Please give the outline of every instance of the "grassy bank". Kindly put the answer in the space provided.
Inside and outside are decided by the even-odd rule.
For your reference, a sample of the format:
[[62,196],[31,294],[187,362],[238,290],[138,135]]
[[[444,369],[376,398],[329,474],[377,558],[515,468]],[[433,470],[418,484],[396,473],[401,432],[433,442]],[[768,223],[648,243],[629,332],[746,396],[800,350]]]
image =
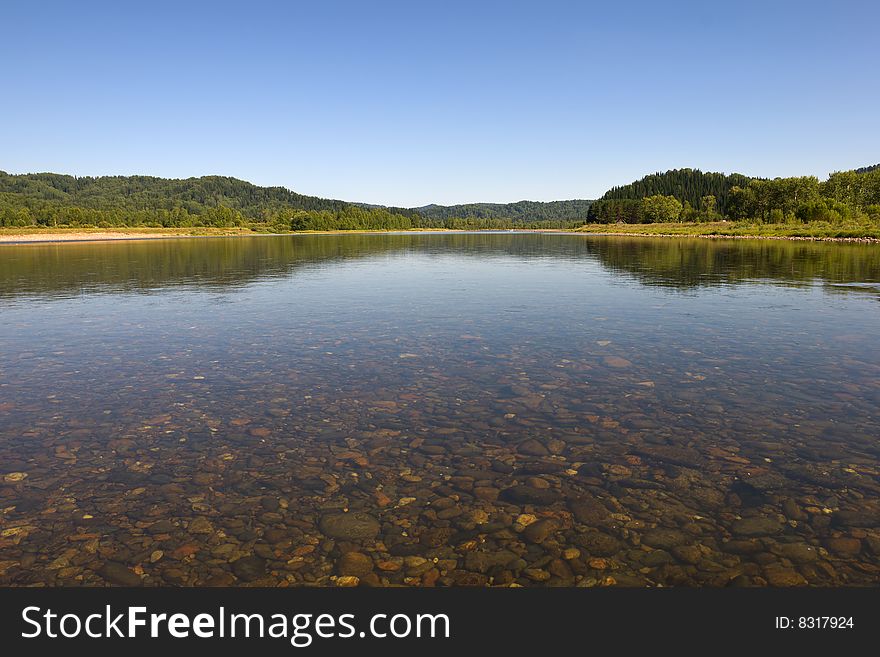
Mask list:
[[588,224],[576,229],[575,232],[600,234],[712,237],[798,239],[831,240],[880,240],[880,225],[873,223],[836,223],[818,222],[787,224],[772,224],[768,223],[719,221],[715,222],[682,223],[622,224]]
[[[532,230],[536,232],[568,232],[613,235],[681,237],[747,238],[843,241],[880,241],[880,226],[874,223],[832,223],[819,222],[788,224],[763,224],[752,222],[720,222],[628,224],[587,224],[569,231],[560,229]],[[80,227],[40,227],[0,228],[0,242],[92,241],[123,239],[140,239],[197,236],[201,237],[257,235],[271,233],[266,227],[262,226],[221,228],[205,227],[171,228],[137,227],[92,228]],[[380,230],[339,230],[335,231],[298,231],[310,234],[334,234],[387,232]],[[409,229],[413,232],[447,232],[445,228]]]

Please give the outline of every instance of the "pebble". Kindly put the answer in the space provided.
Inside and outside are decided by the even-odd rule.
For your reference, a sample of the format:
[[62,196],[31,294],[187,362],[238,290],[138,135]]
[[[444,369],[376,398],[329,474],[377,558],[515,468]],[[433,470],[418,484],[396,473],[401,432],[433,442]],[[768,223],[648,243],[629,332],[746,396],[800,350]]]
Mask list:
[[568,506],[576,520],[581,523],[587,525],[592,526],[604,524],[610,513],[608,509],[599,501],[592,497],[580,497],[569,501]]
[[602,556],[611,556],[615,554],[620,550],[621,544],[616,538],[602,532],[594,531],[589,531],[577,536],[575,540],[589,555]]
[[538,568],[526,568],[523,572],[524,575],[533,581],[542,582],[549,580],[551,576],[549,571]]
[[550,453],[546,446],[539,441],[532,439],[520,443],[517,447],[517,451],[522,454],[534,456],[545,456]]
[[703,558],[702,550],[698,546],[682,545],[676,545],[671,548],[673,556],[680,561],[688,564],[695,565],[699,563]]
[[807,514],[803,512],[797,502],[791,498],[785,498],[782,502],[781,507],[785,516],[793,520],[804,520],[807,516]]
[[476,509],[472,511],[471,510],[470,515],[471,521],[478,525],[486,524],[489,522],[490,518],[489,514],[485,511],[481,509]]
[[795,563],[811,563],[817,560],[819,556],[818,550],[814,546],[803,543],[788,543],[786,544],[778,544],[772,548],[772,552]]
[[493,502],[497,500],[500,492],[499,489],[491,487],[474,487],[472,492],[476,498],[486,501]]
[[783,529],[783,525],[775,519],[768,517],[749,517],[733,521],[731,528],[731,532],[737,535],[751,537],[769,536],[780,533]]
[[518,504],[530,504],[540,506],[545,506],[550,505],[558,501],[560,497],[559,493],[552,489],[540,489],[528,486],[519,485],[501,491],[501,499]]
[[215,530],[211,522],[206,518],[202,516],[199,516],[190,521],[187,530],[193,534],[213,534]]
[[263,559],[252,555],[239,558],[232,563],[233,572],[238,579],[247,582],[251,582],[262,578],[266,573],[266,563]]
[[765,570],[765,575],[770,585],[774,587],[783,587],[804,586],[808,584],[807,580],[800,573],[793,569],[787,568],[778,565],[768,566]]
[[362,553],[356,552],[347,552],[341,556],[338,562],[338,570],[340,575],[354,575],[362,578],[367,576],[373,572],[373,560],[368,556]]
[[834,538],[828,538],[823,541],[824,546],[831,552],[841,557],[850,558],[857,556],[861,552],[862,544],[859,539],[846,537],[838,537]]
[[832,517],[832,521],[836,526],[853,527],[866,527],[871,528],[880,527],[880,509],[875,508],[870,510],[840,510],[833,513]]
[[688,542],[687,536],[682,532],[674,529],[662,528],[655,528],[645,533],[641,538],[642,544],[655,548],[669,550],[677,546]]
[[465,568],[470,571],[475,571],[481,573],[486,573],[491,569],[497,567],[507,567],[519,558],[516,554],[508,550],[500,550],[491,552],[476,551],[467,553],[464,560]]
[[121,563],[115,562],[106,562],[101,566],[97,572],[104,579],[113,584],[126,587],[137,587],[142,586],[143,582],[141,577],[136,574],[130,569]]
[[331,538],[356,541],[374,539],[378,534],[380,527],[379,522],[371,515],[361,512],[350,512],[325,515],[320,522],[320,531]]
[[148,532],[152,534],[168,534],[173,532],[176,528],[172,522],[166,519],[167,520],[160,520],[150,525],[147,529]]
[[522,533],[526,540],[532,543],[538,544],[542,543],[558,529],[558,522],[552,519],[542,519],[530,524],[526,526]]
[[517,517],[515,522],[523,527],[526,527],[536,522],[538,518],[532,514],[521,514]]

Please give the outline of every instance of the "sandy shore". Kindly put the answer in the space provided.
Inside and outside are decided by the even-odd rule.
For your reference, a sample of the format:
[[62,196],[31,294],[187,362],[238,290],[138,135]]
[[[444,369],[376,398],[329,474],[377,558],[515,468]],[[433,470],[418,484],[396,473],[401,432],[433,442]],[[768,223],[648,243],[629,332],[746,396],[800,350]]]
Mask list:
[[[213,231],[202,229],[197,232],[175,229],[166,229],[138,230],[102,230],[91,231],[85,230],[8,232],[0,231],[0,244],[18,244],[41,243],[108,241],[186,238],[271,236],[281,234],[217,229]],[[847,237],[755,235],[695,234],[673,233],[621,232],[575,229],[570,230],[558,229],[518,229],[513,232],[632,237],[697,238],[720,240],[725,239],[747,239],[858,243],[880,243],[880,239],[873,237]],[[438,233],[485,232],[489,231],[468,231],[445,229],[414,229],[407,231],[307,231],[297,233],[280,233],[285,235],[322,234],[375,234],[413,232]],[[496,231],[502,233],[510,231]]]
[[242,232],[190,233],[186,232],[169,230],[170,231],[140,232],[112,231],[69,231],[22,233],[6,233],[0,232],[0,243],[12,243],[17,244],[55,242],[78,242],[101,241],[132,240],[207,237],[224,237],[261,235],[265,233]]
[[[46,232],[0,232],[0,243],[15,244],[64,242],[80,242],[103,241],[183,238],[230,237],[243,237],[293,235],[373,234],[404,233],[446,233],[479,232],[447,229],[429,229],[394,230],[390,231],[374,230],[305,231],[289,233],[277,233],[225,230],[190,232],[175,229],[140,231],[133,230],[105,231],[79,231],[75,230]],[[551,233],[570,232],[554,229],[522,229],[515,232],[544,232]]]

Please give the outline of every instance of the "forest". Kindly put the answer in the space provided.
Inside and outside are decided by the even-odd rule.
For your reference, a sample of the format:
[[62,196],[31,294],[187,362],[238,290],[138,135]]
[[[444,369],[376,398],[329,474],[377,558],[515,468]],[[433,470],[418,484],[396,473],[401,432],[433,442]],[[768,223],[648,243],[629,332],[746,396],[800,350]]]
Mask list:
[[230,177],[212,176],[179,180],[142,176],[77,177],[50,173],[13,175],[0,171],[0,227],[169,227],[245,227],[273,232],[295,230],[403,230],[417,228],[480,229],[532,228],[567,228],[582,224],[590,201],[566,201],[549,203],[523,202],[511,204],[475,204],[471,206],[430,206],[420,209],[373,206],[298,194],[282,187],[262,187]]
[[433,204],[413,209],[424,219],[428,221],[462,220],[499,220],[530,223],[543,222],[574,221],[580,223],[587,215],[592,200],[566,200],[549,202],[523,201],[505,204],[489,203],[477,203],[447,206]]
[[546,202],[523,201],[505,204],[481,203],[448,206],[430,205],[417,208],[384,207],[302,195],[282,187],[262,187],[230,177],[212,176],[184,179],[167,179],[144,176],[78,177],[48,173],[13,175],[0,171],[0,228],[69,227],[244,228],[266,232],[356,230],[563,228],[573,228],[586,224],[647,224],[681,222],[691,223],[731,221],[762,225],[824,224],[830,226],[853,224],[876,226],[880,221],[880,165],[832,173],[824,182],[813,176],[766,179],[685,168],[652,174],[632,183],[608,190],[601,199]]
[[813,176],[766,179],[747,177],[741,174],[704,173],[695,169],[682,169],[653,174],[628,185],[613,188],[590,206],[587,220],[592,223],[630,223],[713,222],[726,220],[773,224],[823,222],[831,224],[850,221],[880,221],[880,164],[853,170],[833,173],[824,182]]

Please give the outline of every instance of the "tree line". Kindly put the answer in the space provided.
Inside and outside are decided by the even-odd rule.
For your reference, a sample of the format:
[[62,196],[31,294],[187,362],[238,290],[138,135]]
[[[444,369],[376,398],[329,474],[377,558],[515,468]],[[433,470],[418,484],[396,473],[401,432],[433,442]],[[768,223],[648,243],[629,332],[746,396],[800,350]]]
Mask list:
[[417,228],[474,229],[571,228],[586,223],[651,223],[731,220],[769,223],[814,222],[880,221],[880,164],[831,174],[824,182],[812,176],[767,179],[683,169],[652,174],[630,184],[613,188],[597,201],[577,200],[542,203],[528,201],[506,204],[479,203],[453,206],[430,205],[419,208],[400,208],[359,204],[298,194],[281,187],[261,187],[234,178],[215,176],[178,180],[139,176],[76,177],[50,173],[13,175],[0,171],[0,226],[7,227],[221,227],[244,227],[263,231],[402,230]]
[[651,175],[627,186],[613,188],[589,207],[588,220],[595,223],[647,223],[689,221],[717,221],[723,219],[769,223],[868,221],[880,221],[880,167],[874,166],[850,171],[832,173],[827,180],[821,182],[814,176],[792,177],[770,179],[752,178],[737,174],[704,173],[694,169],[675,170]]
[[528,201],[521,201],[503,204],[493,203],[476,203],[446,206],[432,204],[414,209],[422,218],[430,221],[454,219],[483,220],[502,220],[532,222],[582,221],[587,215],[589,207],[593,201],[578,199],[546,202]]
[[259,230],[283,231],[294,230],[401,230],[417,228],[487,229],[574,227],[583,223],[589,201],[568,201],[548,203],[524,202],[513,204],[473,204],[469,206],[429,206],[423,210],[359,204],[298,194],[281,187],[261,187],[230,177],[210,176],[180,180],[140,176],[77,177],[50,173],[13,175],[0,171],[0,226],[11,227],[43,226],[100,227],[247,227]]

